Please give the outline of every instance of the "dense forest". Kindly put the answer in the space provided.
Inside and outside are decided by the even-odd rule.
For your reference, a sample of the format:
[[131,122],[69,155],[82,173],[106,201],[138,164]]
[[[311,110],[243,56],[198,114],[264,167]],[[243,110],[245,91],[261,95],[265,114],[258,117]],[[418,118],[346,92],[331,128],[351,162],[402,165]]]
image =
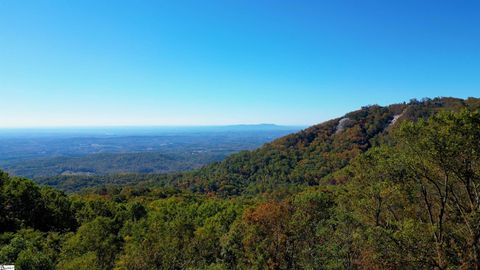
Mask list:
[[[7,166],[8,170],[18,175],[40,179],[47,178],[54,176],[86,176],[128,173],[164,173],[185,171],[198,168],[210,163],[224,159],[228,154],[221,152],[198,152],[167,154],[156,152],[140,152],[138,153],[107,153],[93,154],[75,157],[59,157],[35,159],[18,162]],[[233,151],[228,153],[235,153]]]
[[[223,161],[186,173],[151,175],[126,174],[117,181],[115,175],[89,178],[95,187],[68,194],[63,191],[4,173],[0,173],[0,262],[14,264],[20,270],[31,269],[480,269],[480,99],[435,98],[388,106],[367,106],[362,109],[271,142],[256,150],[235,154]],[[42,181],[72,191],[82,188],[82,177],[72,178],[65,177]]]

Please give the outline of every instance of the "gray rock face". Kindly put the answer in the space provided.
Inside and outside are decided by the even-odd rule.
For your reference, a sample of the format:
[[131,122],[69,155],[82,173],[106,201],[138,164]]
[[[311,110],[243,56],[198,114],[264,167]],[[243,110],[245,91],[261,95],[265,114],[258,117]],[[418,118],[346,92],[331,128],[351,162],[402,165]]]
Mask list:
[[399,118],[403,116],[406,110],[405,110],[400,114],[394,115],[394,116],[389,125],[390,126],[394,125],[397,121]]
[[341,133],[343,131],[347,128],[351,126],[354,122],[353,120],[347,117],[340,119],[338,124],[339,125],[337,125],[335,134]]

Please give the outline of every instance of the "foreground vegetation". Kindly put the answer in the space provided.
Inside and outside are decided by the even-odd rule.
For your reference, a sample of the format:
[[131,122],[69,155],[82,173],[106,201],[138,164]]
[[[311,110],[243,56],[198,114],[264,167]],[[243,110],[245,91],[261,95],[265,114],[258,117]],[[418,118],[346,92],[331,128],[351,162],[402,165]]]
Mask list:
[[[183,176],[171,176],[134,186],[112,186],[86,191],[68,196],[50,187],[40,187],[30,181],[0,174],[0,263],[15,263],[19,269],[480,269],[480,112],[464,106],[453,110],[429,111],[415,121],[408,118],[394,127],[390,125],[392,115],[377,107],[366,109],[370,116],[385,115],[385,120],[374,116],[375,121],[365,121],[365,114],[358,118],[359,127],[370,127],[371,133],[357,130],[354,123],[342,133],[335,132],[336,123],[326,123],[333,128],[314,145],[287,137],[255,152],[239,154],[219,165]],[[284,146],[283,141],[291,144],[290,153],[306,152],[293,164],[285,164],[288,157],[280,156],[267,167],[260,163],[252,174],[250,157],[236,163],[231,161],[245,156],[256,158]],[[317,161],[332,165],[318,172],[316,163],[304,164],[315,158],[308,150],[326,149]],[[204,181],[204,177],[215,174],[215,178],[223,178],[223,182]],[[334,138],[329,151],[327,145],[319,142]],[[366,137],[345,136],[365,133]],[[299,167],[309,174],[298,173]],[[298,144],[305,146],[300,152]],[[337,159],[343,163],[331,163]],[[346,157],[337,157],[342,152]]]

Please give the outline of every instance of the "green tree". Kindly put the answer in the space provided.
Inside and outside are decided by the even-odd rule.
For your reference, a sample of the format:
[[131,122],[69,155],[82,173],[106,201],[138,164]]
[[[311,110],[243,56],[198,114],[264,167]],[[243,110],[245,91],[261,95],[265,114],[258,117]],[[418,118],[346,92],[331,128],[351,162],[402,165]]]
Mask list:
[[83,224],[80,227],[77,232],[67,239],[62,248],[61,260],[58,265],[61,268],[69,266],[69,268],[72,264],[77,265],[80,261],[85,260],[92,261],[91,253],[95,254],[95,264],[91,266],[100,269],[113,269],[117,254],[119,253],[121,246],[121,240],[118,234],[118,225],[110,218],[102,217],[98,217],[90,222]]
[[469,269],[479,269],[480,197],[478,197],[480,184],[480,145],[480,113],[465,110],[458,113],[440,113],[425,121],[421,120],[415,123],[405,123],[399,132],[395,135],[394,146],[373,149],[353,162],[350,171],[351,178],[339,196],[340,208],[343,212],[351,215],[355,222],[351,223],[351,230],[356,232],[352,246],[357,255],[356,264],[370,269],[381,268],[429,268],[446,269],[450,267],[465,267]]
[[15,263],[16,269],[23,270],[51,270],[55,269],[54,265],[50,259],[46,255],[30,250],[25,250],[20,253]]

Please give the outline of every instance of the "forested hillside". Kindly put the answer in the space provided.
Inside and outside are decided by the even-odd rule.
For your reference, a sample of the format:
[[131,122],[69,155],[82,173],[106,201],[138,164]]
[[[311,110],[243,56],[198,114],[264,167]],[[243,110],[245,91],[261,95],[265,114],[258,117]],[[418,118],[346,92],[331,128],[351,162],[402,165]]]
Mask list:
[[408,103],[391,105],[384,107],[376,105],[366,106],[359,110],[347,114],[343,117],[310,127],[300,132],[283,137],[265,145],[255,151],[245,151],[232,155],[222,162],[207,166],[199,170],[184,174],[152,177],[152,182],[179,187],[201,192],[212,192],[230,195],[241,194],[245,192],[254,193],[274,190],[279,187],[306,185],[310,186],[317,185],[323,181],[329,181],[333,173],[346,166],[352,159],[374,146],[386,143],[389,139],[388,134],[403,121],[416,121],[420,119],[426,119],[440,111],[458,111],[464,109],[474,110],[480,108],[480,99],[434,98],[436,99],[413,100]]
[[112,185],[68,195],[49,187],[41,187],[28,180],[0,174],[0,263],[15,263],[18,269],[418,269],[480,269],[480,100],[443,98],[382,107],[371,106],[274,141],[255,151],[236,154],[224,161],[187,174],[149,176],[142,179],[142,183],[133,185]]
[[102,175],[128,173],[165,173],[186,171],[202,167],[204,165],[224,159],[227,154],[222,152],[213,153],[211,152],[203,152],[164,154],[160,152],[140,152],[138,153],[109,153],[93,154],[75,157],[66,157],[40,158],[18,162],[18,163],[7,165],[6,168],[14,173],[25,177],[42,178],[56,176],[81,175],[85,176],[96,175]]
[[[287,188],[294,188],[299,185],[306,186],[311,186],[330,181],[333,174],[348,164],[350,160],[374,146],[382,144],[389,140],[387,135],[403,121],[415,121],[419,119],[425,119],[440,111],[458,111],[462,109],[474,110],[480,107],[480,99],[470,98],[465,100],[456,98],[437,98],[433,99],[413,100],[407,103],[396,104],[384,107],[376,105],[366,106],[357,111],[349,113],[342,117],[319,124],[276,140],[252,151],[245,151],[231,155],[223,161],[206,166],[198,170],[183,173],[161,174],[141,174],[135,173],[97,176],[93,175],[64,175],[53,177],[45,177],[34,179],[40,183],[59,188],[65,191],[78,191],[83,188],[120,184],[121,185],[138,183],[148,186],[165,186],[190,190],[194,192],[211,192],[226,195],[238,195],[246,192],[253,194],[266,191],[271,191],[280,187]],[[138,167],[159,167],[161,164],[139,164]]]

